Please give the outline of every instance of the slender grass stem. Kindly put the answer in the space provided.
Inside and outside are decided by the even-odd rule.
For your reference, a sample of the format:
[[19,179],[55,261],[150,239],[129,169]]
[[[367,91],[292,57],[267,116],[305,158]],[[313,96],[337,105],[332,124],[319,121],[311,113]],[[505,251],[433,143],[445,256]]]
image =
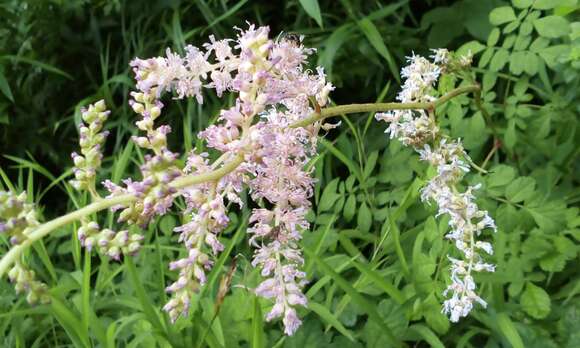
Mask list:
[[[109,208],[116,205],[124,205],[135,201],[137,197],[128,194],[114,197],[101,199],[80,209],[41,224],[28,235],[26,240],[10,249],[0,260],[0,279],[21,254],[36,241],[41,239],[53,231],[84,217]],[[476,99],[480,89],[479,85],[475,84],[454,89],[436,100],[428,103],[376,103],[343,105],[327,108],[291,125],[292,128],[304,127],[329,117],[355,113],[379,112],[393,110],[409,110],[418,109],[432,110],[459,95],[469,93],[476,93]],[[216,181],[235,170],[245,160],[241,154],[224,164],[220,168],[204,174],[184,176],[173,181],[170,185],[176,188],[182,188],[206,182]]]

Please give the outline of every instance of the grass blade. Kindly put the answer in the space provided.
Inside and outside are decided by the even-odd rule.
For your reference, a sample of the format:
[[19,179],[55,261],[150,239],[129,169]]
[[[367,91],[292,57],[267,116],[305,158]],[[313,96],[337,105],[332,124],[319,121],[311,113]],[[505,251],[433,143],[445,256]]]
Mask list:
[[377,311],[375,305],[367,301],[357,290],[353,288],[351,284],[337,273],[325,262],[317,255],[305,247],[305,252],[307,256],[315,260],[320,270],[332,278],[339,287],[343,289],[352,299],[369,317],[369,320],[375,321],[379,326],[383,328],[383,333],[387,338],[387,339],[392,346],[397,347],[401,346],[401,342],[395,337],[392,331]]

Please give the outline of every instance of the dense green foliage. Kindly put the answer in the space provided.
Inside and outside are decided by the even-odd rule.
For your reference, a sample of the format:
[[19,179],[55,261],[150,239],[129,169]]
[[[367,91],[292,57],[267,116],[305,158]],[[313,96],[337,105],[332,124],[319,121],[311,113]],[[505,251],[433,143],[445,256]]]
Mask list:
[[[399,70],[410,53],[428,54],[429,48],[442,47],[473,53],[476,76],[482,85],[484,106],[490,114],[482,114],[467,95],[454,99],[437,112],[438,123],[452,136],[462,138],[473,161],[490,172],[470,174],[469,183],[483,183],[478,202],[496,219],[499,230],[493,237],[495,272],[477,278],[489,308],[478,308],[458,324],[451,324],[441,312],[442,292],[449,280],[447,255],[452,248],[444,238],[448,221],[434,217],[435,209],[418,200],[420,185],[432,174],[411,150],[383,135],[384,124],[375,123],[370,114],[342,118],[342,127],[329,132],[314,163],[317,180],[311,230],[304,234],[309,307],[301,313],[306,322],[293,338],[283,337],[279,323],[264,323],[263,316],[268,306],[249,291],[260,279],[249,263],[251,253],[245,233],[248,210],[231,212],[232,224],[221,237],[226,247],[188,319],[172,325],[160,307],[166,301],[165,285],[176,276],[166,267],[181,251],[171,230],[179,223],[179,214],[164,216],[146,231],[145,247],[135,259],[117,263],[85,253],[74,236],[77,226],[69,225],[33,246],[25,260],[50,287],[52,304],[30,307],[6,279],[0,280],[0,347],[92,346],[165,347],[264,347],[385,347],[388,332],[410,346],[461,347],[580,347],[580,248],[579,186],[580,42],[579,4],[577,0],[342,1],[312,0],[264,1],[241,0],[75,1],[0,1],[0,97],[1,188],[27,190],[30,200],[38,203],[45,221],[76,208],[89,199],[70,188],[70,153],[78,146],[76,126],[80,118],[80,107],[103,97],[112,110],[102,176],[116,181],[135,174],[143,157],[127,139],[136,132],[127,98],[134,83],[127,64],[134,56],[147,57],[160,54],[168,46],[180,52],[186,43],[199,45],[211,34],[225,38],[246,21],[271,26],[273,32],[304,33],[306,45],[318,48],[313,64],[323,65],[337,89],[331,96],[334,103],[392,101],[399,88]],[[223,101],[210,94],[203,106],[190,101],[170,103],[163,118],[174,128],[171,149],[184,153],[199,145],[195,134],[212,122]],[[220,280],[229,270],[234,256],[237,262],[231,289],[220,307],[216,300]],[[456,81],[446,78],[438,86],[442,93],[455,87]],[[0,236],[0,256],[10,244]],[[111,213],[107,224],[114,226]]]

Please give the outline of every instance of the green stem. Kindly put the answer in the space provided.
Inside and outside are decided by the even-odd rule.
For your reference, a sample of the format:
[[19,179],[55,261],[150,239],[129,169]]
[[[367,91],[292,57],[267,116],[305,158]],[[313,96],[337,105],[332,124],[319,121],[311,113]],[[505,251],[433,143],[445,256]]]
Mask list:
[[[114,197],[102,199],[75,211],[49,221],[39,226],[27,236],[26,240],[10,249],[0,260],[0,278],[6,273],[8,269],[28,247],[54,230],[87,216],[116,205],[124,205],[136,200],[134,196],[127,194]],[[355,104],[336,106],[324,109],[319,113],[315,113],[301,121],[291,124],[292,128],[304,127],[329,117],[355,113],[378,112],[393,110],[406,110],[421,109],[432,110],[459,95],[467,93],[476,93],[476,99],[480,89],[479,85],[470,85],[454,89],[431,103],[385,103]],[[218,169],[204,174],[186,176],[177,179],[170,184],[176,188],[182,188],[206,182],[216,181],[235,170],[244,160],[243,155],[238,155]]]
[[[43,224],[38,227],[31,233],[27,236],[26,240],[10,249],[8,253],[0,260],[0,278],[5,274],[10,266],[31,244],[47,235],[51,232],[58,228],[66,225],[84,217],[109,208],[116,205],[124,205],[136,200],[135,196],[128,194],[102,199],[75,211],[54,219]],[[243,156],[236,156],[235,158],[218,169],[214,171],[202,174],[183,177],[175,180],[171,185],[176,188],[182,188],[200,183],[219,180],[222,177],[231,172],[243,162]]]
[[477,94],[480,90],[480,85],[470,85],[457,88],[451,91],[432,102],[400,103],[377,103],[355,104],[343,105],[331,107],[324,109],[319,113],[314,113],[310,116],[302,120],[291,125],[293,127],[304,127],[330,117],[346,114],[373,112],[382,112],[392,110],[427,110],[434,109],[455,97],[462,94],[471,93]]

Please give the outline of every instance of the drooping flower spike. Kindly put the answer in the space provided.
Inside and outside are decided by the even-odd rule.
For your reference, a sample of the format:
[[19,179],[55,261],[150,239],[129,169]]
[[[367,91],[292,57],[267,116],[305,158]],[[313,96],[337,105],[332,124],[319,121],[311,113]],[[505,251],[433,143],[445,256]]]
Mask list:
[[[236,40],[217,40],[213,37],[201,48],[187,46],[183,57],[168,49],[165,56],[147,59],[135,59],[131,64],[135,73],[138,91],[132,93],[131,106],[141,117],[136,126],[146,135],[133,137],[138,146],[152,150],[155,155],[147,157],[142,169],[143,181],[127,181],[125,188],[106,182],[112,196],[132,193],[139,199],[123,210],[120,220],[145,225],[153,216],[165,213],[177,195],[183,196],[188,205],[184,215],[185,224],[175,229],[187,252],[187,256],[171,263],[170,268],[179,271],[179,278],[166,289],[174,296],[164,307],[173,321],[189,312],[191,296],[206,282],[206,272],[213,267],[213,258],[224,249],[217,237],[229,222],[225,207],[226,201],[243,204],[237,194],[247,185],[250,189],[251,198],[258,202],[267,202],[271,208],[255,208],[250,218],[251,243],[256,249],[253,265],[260,268],[265,279],[255,290],[256,294],[273,300],[275,304],[267,317],[268,321],[282,316],[286,334],[292,335],[301,324],[295,306],[306,306],[307,301],[301,290],[306,283],[304,274],[300,269],[304,262],[298,245],[302,232],[309,227],[305,217],[313,190],[313,181],[305,166],[316,147],[316,129],[290,129],[288,125],[307,117],[328,103],[328,94],[334,87],[327,81],[323,70],[319,67],[314,73],[305,67],[307,58],[315,50],[304,47],[300,40],[269,39],[269,28],[250,25],[247,30],[240,30]],[[219,97],[226,91],[236,94],[234,105],[221,111],[218,122],[198,134],[210,147],[222,153],[221,162],[227,162],[240,155],[244,161],[236,170],[216,181],[176,190],[168,184],[181,175],[207,173],[216,168],[208,162],[207,154],[194,151],[188,156],[187,165],[182,174],[175,167],[176,155],[168,151],[166,137],[170,130],[168,126],[154,126],[163,106],[160,99],[164,93],[172,93],[176,99],[195,97],[198,102],[203,103],[202,88],[214,89]]]
[[[480,186],[469,186],[465,192],[459,192],[456,186],[470,170],[468,159],[460,140],[450,141],[442,135],[433,117],[424,110],[394,110],[389,112],[376,114],[376,118],[390,123],[386,132],[406,145],[411,146],[419,153],[420,159],[427,162],[436,169],[436,173],[422,190],[421,199],[425,202],[435,202],[438,207],[437,216],[448,215],[451,231],[445,236],[453,242],[462,255],[462,260],[448,256],[451,263],[451,283],[444,292],[444,296],[451,295],[443,304],[443,312],[449,315],[452,322],[457,322],[461,317],[465,317],[472,309],[475,301],[486,308],[486,302],[475,292],[476,286],[472,273],[481,271],[494,272],[495,266],[485,262],[481,252],[492,255],[493,251],[490,243],[476,240],[485,229],[497,230],[493,219],[476,205],[473,193]],[[397,99],[403,102],[433,102],[436,98],[431,93],[442,71],[453,68],[448,65],[470,66],[471,56],[459,57],[455,63],[446,49],[434,50],[433,61],[414,55],[408,58],[409,65],[403,68],[401,75],[406,79]]]

